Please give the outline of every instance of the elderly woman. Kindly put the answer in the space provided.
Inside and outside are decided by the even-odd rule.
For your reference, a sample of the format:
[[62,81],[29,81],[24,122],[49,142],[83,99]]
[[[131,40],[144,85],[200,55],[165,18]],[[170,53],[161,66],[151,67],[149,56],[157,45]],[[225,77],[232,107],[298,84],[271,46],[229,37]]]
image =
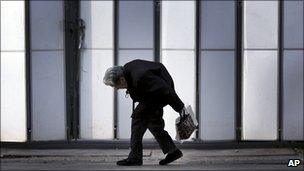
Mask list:
[[134,102],[140,102],[132,113],[131,138],[131,150],[127,158],[117,162],[117,165],[131,166],[134,165],[142,165],[142,159],[143,155],[142,148],[142,139],[145,132],[148,128],[159,144],[164,154],[168,155],[158,163],[161,165],[165,165],[183,156],[182,153],[175,145],[168,132],[164,130],[163,107],[169,104],[174,110],[182,115],[185,113],[184,103],[179,98],[174,89],[174,84],[170,75],[162,63],[139,60],[134,60],[122,66],[115,66],[108,69],[105,74],[104,79],[104,83],[109,86],[119,89],[126,89],[133,101]]

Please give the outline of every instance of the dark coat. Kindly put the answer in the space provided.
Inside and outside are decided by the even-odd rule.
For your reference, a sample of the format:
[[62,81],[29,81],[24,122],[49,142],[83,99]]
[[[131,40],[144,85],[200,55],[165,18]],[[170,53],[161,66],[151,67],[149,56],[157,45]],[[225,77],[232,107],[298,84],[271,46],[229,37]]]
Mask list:
[[136,108],[132,116],[133,117],[137,115],[149,115],[149,113],[155,113],[156,110],[152,109],[159,109],[169,104],[175,111],[180,112],[184,106],[183,102],[179,98],[174,89],[174,84],[172,78],[168,72],[164,65],[158,62],[153,62],[141,60],[134,60],[129,62],[123,66],[124,70],[124,76],[127,82],[128,86],[127,91],[134,102],[139,102],[139,104]]

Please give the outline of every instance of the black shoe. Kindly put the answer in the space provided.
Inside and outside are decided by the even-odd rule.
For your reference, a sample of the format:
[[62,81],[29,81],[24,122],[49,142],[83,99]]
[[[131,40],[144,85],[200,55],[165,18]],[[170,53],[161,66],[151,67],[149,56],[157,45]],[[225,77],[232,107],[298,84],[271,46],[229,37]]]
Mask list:
[[138,166],[142,165],[142,160],[135,160],[127,158],[125,159],[119,161],[118,160],[116,164],[122,166]]
[[183,156],[182,152],[178,149],[176,149],[176,150],[170,153],[168,153],[166,157],[164,157],[166,158],[162,160],[158,163],[161,165],[165,165],[174,161],[182,157]]

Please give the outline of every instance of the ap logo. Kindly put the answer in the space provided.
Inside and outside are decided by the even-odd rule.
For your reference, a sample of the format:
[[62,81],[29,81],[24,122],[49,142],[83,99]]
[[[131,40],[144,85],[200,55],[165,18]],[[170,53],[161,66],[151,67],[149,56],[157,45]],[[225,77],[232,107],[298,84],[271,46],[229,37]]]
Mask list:
[[296,167],[300,164],[300,160],[298,159],[290,159],[288,163],[288,167]]

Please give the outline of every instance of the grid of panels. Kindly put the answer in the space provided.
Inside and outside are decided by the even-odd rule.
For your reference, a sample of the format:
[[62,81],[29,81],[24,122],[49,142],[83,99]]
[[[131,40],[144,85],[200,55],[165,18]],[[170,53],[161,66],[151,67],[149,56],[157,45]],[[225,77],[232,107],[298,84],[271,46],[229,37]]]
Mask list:
[[[263,133],[259,136],[254,136],[262,130],[258,126],[265,126],[268,124],[263,122],[257,126],[255,123],[249,123],[250,119],[248,113],[257,113],[252,117],[256,120],[262,120],[259,110],[263,112],[267,111],[272,114],[266,114],[271,121],[279,119],[273,114],[278,112],[275,108],[278,90],[275,85],[278,74],[277,72],[278,66],[272,66],[278,63],[278,16],[278,2],[261,2],[255,1],[244,3],[244,63],[243,78],[244,82],[243,99],[243,108],[245,109],[243,113],[243,140],[263,140],[276,139],[276,127],[277,123],[271,123],[269,131]],[[299,140],[303,139],[303,123],[301,119],[297,120],[293,120],[293,118],[303,117],[303,96],[299,92],[303,91],[303,39],[301,39],[303,32],[303,2],[299,1],[284,1],[284,17],[283,32],[284,32],[283,71],[283,140]],[[217,1],[203,1],[202,9],[201,52],[201,68],[205,63],[206,67],[204,73],[213,73],[217,75],[227,74],[229,79],[222,80],[218,79],[208,81],[208,75],[201,76],[200,80],[201,88],[200,104],[202,109],[203,105],[213,101],[220,102],[213,97],[222,96],[214,93],[204,96],[202,92],[213,85],[219,84],[219,81],[224,84],[234,79],[232,73],[231,67],[234,67],[234,43],[231,43],[234,39],[233,33],[235,28],[229,26],[231,23],[228,18],[234,23],[235,18],[230,18],[234,11],[230,9],[232,3],[226,2],[216,6]],[[127,35],[121,38],[119,52],[122,56],[127,55],[122,59],[118,58],[119,64],[123,64],[125,60],[131,60],[129,53],[134,57],[140,54],[147,54],[143,59],[153,60],[153,36],[144,38],[147,42],[143,43],[140,39],[149,34],[144,34],[130,44],[129,40],[134,39],[134,35],[128,35],[121,29],[120,35]],[[111,61],[112,46],[111,36],[109,33],[105,38],[87,41],[88,49],[86,53],[93,54],[90,50],[94,48],[104,50],[106,61]],[[63,47],[63,41],[59,36],[55,36],[48,38],[52,41],[56,41],[59,43],[51,44],[45,43],[42,37],[36,36],[37,41],[32,41],[32,46],[37,47],[36,51],[32,55],[35,60],[35,54],[41,53],[49,48],[55,51],[61,51],[61,44]],[[179,50],[192,51],[192,48],[173,45],[179,40],[177,40],[172,42],[172,48],[167,48],[167,52],[162,53],[167,55],[172,54],[183,61],[183,56],[185,63],[189,62],[189,65],[184,65],[188,68],[195,64],[194,60],[187,60],[187,56],[194,56],[194,54],[187,55],[187,53],[176,54]],[[261,106],[257,109],[254,101],[258,99],[249,98],[254,95],[250,86],[258,89],[257,93],[270,97],[270,107]],[[201,129],[200,136],[202,140],[221,140],[222,138],[215,136],[216,129]],[[137,32],[153,30],[153,25],[147,24],[141,27],[136,27]],[[49,23],[39,23],[46,26],[43,30],[35,30],[38,35],[55,26]],[[234,132],[219,132],[226,139],[232,139]],[[212,121],[216,120],[216,118],[202,116],[204,112],[200,111],[200,119],[202,123],[204,119]],[[171,64],[167,68],[174,68],[172,64],[176,62],[173,58],[169,59],[163,61]],[[62,59],[58,59],[59,63],[56,64],[59,68],[58,72],[61,72]],[[186,46],[191,45],[191,38],[187,37],[184,42],[188,42]],[[268,79],[270,83],[265,86],[259,83]],[[134,13],[133,7],[127,8],[128,13]],[[127,27],[132,27],[127,21],[126,23],[119,23]],[[232,105],[228,105],[229,111],[232,113],[236,110],[231,108]],[[217,24],[223,24],[229,27],[224,29]],[[228,85],[227,89],[231,90],[236,85]],[[227,66],[218,70],[217,67],[223,64]],[[269,72],[273,74],[268,74],[264,77],[257,77],[257,75],[264,75]],[[170,40],[164,37],[165,42],[170,45]],[[98,48],[99,44],[105,44],[105,47]],[[225,95],[224,97],[234,96],[234,92],[229,95]],[[56,73],[61,82],[61,74]],[[63,27],[63,23],[59,23],[59,28]],[[1,42],[5,39],[1,33]],[[96,24],[93,28],[97,28],[101,25]],[[254,15],[260,16],[258,17],[249,19]],[[182,37],[171,36],[171,38],[181,38]],[[54,53],[54,55],[59,57],[62,55]],[[130,104],[122,104],[129,108]],[[103,133],[96,136],[104,137]],[[147,22],[143,20],[138,19],[139,22]],[[152,18],[149,13],[145,16]],[[261,27],[254,27],[254,25],[261,25]],[[163,29],[170,30],[170,26]],[[264,21],[256,19],[261,17]],[[174,32],[168,32],[168,35],[172,33],[174,36]],[[1,43],[2,46],[10,44]],[[107,28],[106,32],[113,29]],[[269,94],[263,93],[270,90]],[[229,126],[233,123],[231,119]],[[139,17],[136,14],[133,18]],[[204,10],[204,6],[209,8]],[[213,16],[215,20],[210,20]],[[92,35],[97,31],[92,31]],[[52,52],[47,55],[52,56]],[[39,58],[35,61],[39,63]],[[249,76],[245,80],[245,75]],[[98,37],[93,35],[91,38]],[[120,98],[123,94],[119,93]],[[136,3],[135,0],[130,3]],[[222,23],[213,21],[222,21]],[[99,55],[103,56],[101,51]],[[138,48],[137,45],[143,46]],[[211,107],[210,111],[214,112]],[[214,8],[218,10],[210,10]],[[111,137],[110,133],[107,136]]]

